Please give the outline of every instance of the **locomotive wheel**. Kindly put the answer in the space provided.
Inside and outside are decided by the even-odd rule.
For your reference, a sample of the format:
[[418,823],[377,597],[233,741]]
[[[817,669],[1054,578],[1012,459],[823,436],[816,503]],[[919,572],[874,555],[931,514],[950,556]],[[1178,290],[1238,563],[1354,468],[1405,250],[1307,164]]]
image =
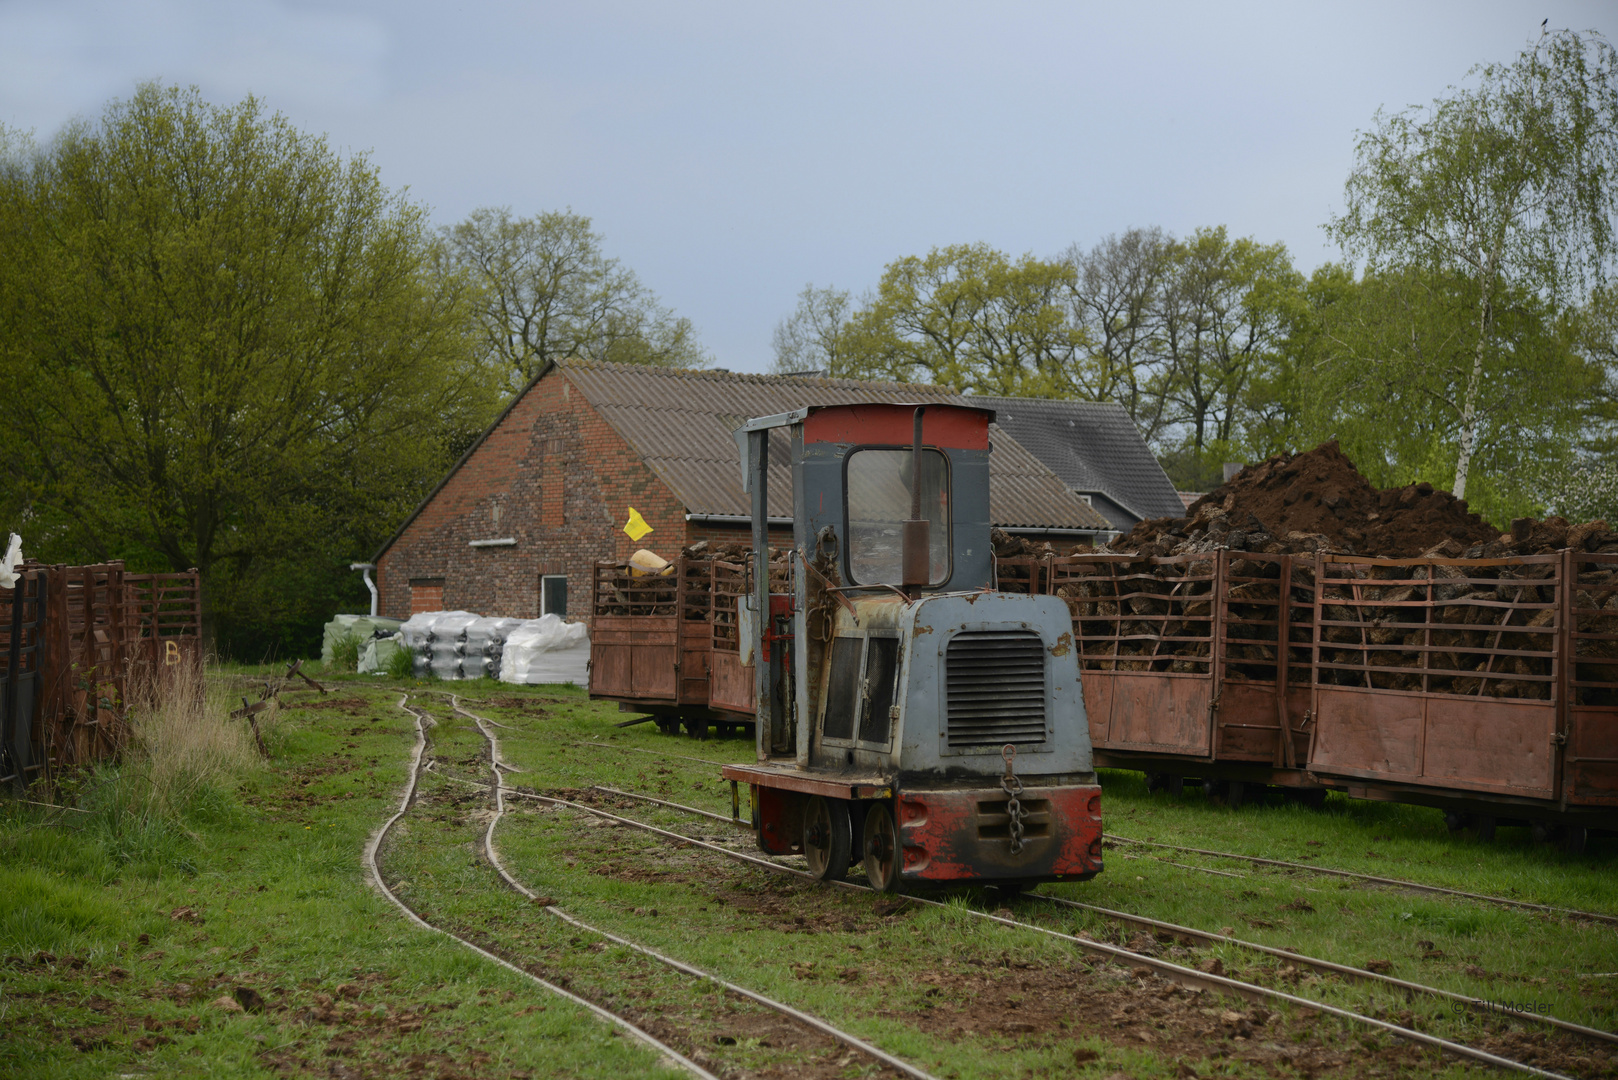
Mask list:
[[897,830],[892,809],[885,803],[874,803],[867,808],[863,833],[863,863],[871,888],[877,892],[892,893],[899,891],[901,860]]
[[805,809],[802,845],[810,870],[818,879],[835,881],[844,879],[849,865],[851,852],[851,834],[847,804],[839,800],[813,796]]

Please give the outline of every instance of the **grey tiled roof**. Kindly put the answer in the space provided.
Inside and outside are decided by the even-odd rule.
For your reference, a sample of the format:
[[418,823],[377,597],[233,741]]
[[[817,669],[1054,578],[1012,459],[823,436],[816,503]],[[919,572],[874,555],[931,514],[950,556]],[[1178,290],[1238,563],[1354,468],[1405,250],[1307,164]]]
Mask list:
[[972,397],[971,402],[996,409],[998,424],[1055,472],[1073,491],[1102,494],[1143,518],[1181,517],[1186,507],[1125,410],[1120,404],[1066,400]]
[[[560,370],[669,487],[693,515],[749,515],[749,499],[742,491],[738,453],[731,433],[749,418],[783,413],[808,405],[846,404],[873,401],[954,404],[994,407],[990,402],[921,385],[795,376],[771,376],[570,360]],[[1105,530],[1111,527],[1104,517],[1071,493],[1060,477],[1004,430],[991,428],[991,518],[999,527],[1020,529]],[[791,479],[783,442],[772,446],[770,476],[770,515],[791,516]]]

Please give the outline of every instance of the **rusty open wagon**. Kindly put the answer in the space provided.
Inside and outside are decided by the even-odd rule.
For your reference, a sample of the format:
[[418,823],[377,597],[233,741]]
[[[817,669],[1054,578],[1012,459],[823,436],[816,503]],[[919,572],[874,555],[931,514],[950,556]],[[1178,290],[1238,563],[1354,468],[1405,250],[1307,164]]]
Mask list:
[[1452,827],[1469,825],[1485,835],[1501,820],[1561,830],[1576,847],[1585,829],[1618,827],[1618,602],[1618,557],[1569,552],[1493,559],[1386,559],[1328,554],[1305,556],[1214,550],[1161,558],[1098,554],[1049,559],[1047,587],[1069,603],[1080,652],[1086,707],[1099,765],[1140,770],[1167,787],[1194,776],[1238,802],[1246,784],[1278,785],[1305,799],[1329,787],[1359,797],[1435,806],[1447,811]]
[[48,776],[52,771],[91,764],[119,753],[128,740],[131,703],[162,690],[164,678],[182,665],[194,668],[202,659],[200,586],[197,571],[174,574],[130,574],[120,562],[79,566],[24,564],[15,589],[0,590],[0,778],[19,786]]
[[732,725],[751,721],[751,712],[739,715],[710,705],[710,664],[714,649],[715,557],[680,556],[661,573],[649,573],[626,562],[606,561],[595,563],[592,596],[592,649],[589,684],[591,699],[616,701],[622,710],[652,716],[662,730],[674,732],[683,724],[695,734],[703,734],[711,724],[724,731]]

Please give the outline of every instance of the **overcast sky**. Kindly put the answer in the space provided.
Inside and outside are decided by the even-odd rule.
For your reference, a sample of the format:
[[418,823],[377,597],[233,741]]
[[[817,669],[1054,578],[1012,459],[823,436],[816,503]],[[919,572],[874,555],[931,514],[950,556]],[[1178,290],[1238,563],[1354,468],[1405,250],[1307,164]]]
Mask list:
[[91,116],[147,78],[194,85],[221,104],[250,93],[345,151],[369,151],[389,186],[406,187],[446,225],[481,205],[507,205],[520,215],[567,207],[591,217],[608,246],[675,310],[693,320],[719,366],[762,371],[770,361],[770,333],[807,282],[864,291],[890,260],[948,243],[984,241],[1015,254],[1049,255],[1137,225],[1159,225],[1177,234],[1224,223],[1234,234],[1285,242],[1303,271],[1337,255],[1320,229],[1338,207],[1357,129],[1369,126],[1377,108],[1430,102],[1480,61],[1512,59],[1541,23],[1618,35],[1618,4],[1590,2],[1171,4],[757,3],[283,2],[240,0],[0,0],[0,122],[47,138],[72,116]]

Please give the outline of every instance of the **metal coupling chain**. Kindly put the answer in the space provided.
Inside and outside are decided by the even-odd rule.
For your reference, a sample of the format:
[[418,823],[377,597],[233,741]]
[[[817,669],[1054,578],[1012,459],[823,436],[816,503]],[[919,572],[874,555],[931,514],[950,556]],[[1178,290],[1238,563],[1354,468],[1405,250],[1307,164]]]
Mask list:
[[1024,790],[1020,780],[1014,773],[1014,759],[1017,751],[1013,744],[1006,744],[1001,751],[1006,767],[1002,780],[1002,789],[1008,797],[1007,808],[1011,855],[1020,854],[1023,849],[1024,820],[1024,812],[1018,797]]

